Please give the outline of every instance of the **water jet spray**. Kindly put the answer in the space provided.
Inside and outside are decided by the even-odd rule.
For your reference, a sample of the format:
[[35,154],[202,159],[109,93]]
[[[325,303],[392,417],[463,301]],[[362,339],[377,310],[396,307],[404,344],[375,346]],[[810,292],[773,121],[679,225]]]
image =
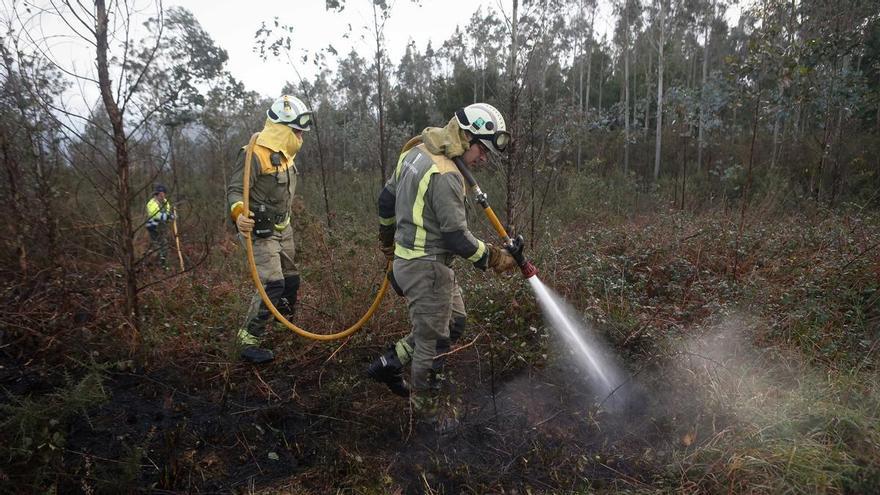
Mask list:
[[622,373],[603,355],[607,354],[603,345],[594,338],[588,337],[591,333],[578,322],[573,310],[565,302],[540,280],[537,268],[523,254],[524,240],[521,235],[511,238],[488,203],[488,197],[480,188],[471,172],[460,157],[455,157],[453,161],[469,186],[474,193],[474,201],[480,205],[492,225],[502,239],[504,248],[511,254],[519,266],[523,275],[528,281],[545,315],[546,321],[563,339],[569,347],[579,357],[578,364],[591,374],[597,382],[591,386],[605,401],[620,387]]

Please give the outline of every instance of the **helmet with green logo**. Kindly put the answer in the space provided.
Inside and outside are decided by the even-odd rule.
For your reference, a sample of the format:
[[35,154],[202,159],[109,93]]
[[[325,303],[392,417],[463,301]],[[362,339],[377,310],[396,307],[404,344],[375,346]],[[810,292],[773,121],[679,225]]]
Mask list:
[[496,108],[486,103],[475,103],[456,111],[455,116],[459,124],[460,128],[468,132],[473,136],[471,143],[479,142],[494,153],[500,153],[504,151],[511,141],[511,134],[507,132],[504,118]]
[[267,113],[267,117],[273,122],[286,125],[294,129],[306,131],[310,130],[313,123],[313,114],[300,99],[289,95],[283,95],[274,101]]

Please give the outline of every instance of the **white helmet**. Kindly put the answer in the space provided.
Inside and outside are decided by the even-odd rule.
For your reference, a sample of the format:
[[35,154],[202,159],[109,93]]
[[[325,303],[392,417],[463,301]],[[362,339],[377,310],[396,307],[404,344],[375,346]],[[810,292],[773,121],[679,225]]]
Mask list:
[[455,116],[461,129],[468,131],[473,137],[471,144],[479,140],[482,144],[495,153],[503,152],[512,139],[510,133],[506,131],[506,127],[504,119],[500,112],[494,107],[485,103],[475,103],[456,111]]
[[313,123],[313,114],[301,100],[293,96],[284,95],[274,101],[269,110],[267,110],[267,116],[272,122],[286,125],[294,129],[306,131],[310,130]]

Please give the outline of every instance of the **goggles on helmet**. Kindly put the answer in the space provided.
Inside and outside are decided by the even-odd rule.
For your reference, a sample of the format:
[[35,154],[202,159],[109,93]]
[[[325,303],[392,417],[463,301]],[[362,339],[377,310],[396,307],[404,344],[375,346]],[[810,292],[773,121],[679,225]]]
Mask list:
[[[475,122],[471,123],[463,109],[458,109],[455,114],[460,124],[466,127],[468,132],[473,136],[470,144],[480,141],[487,147],[492,150],[500,153],[504,151],[511,141],[511,134],[505,130],[495,131],[495,124],[491,121],[482,122],[482,117]],[[490,131],[488,132],[478,132],[480,131]]]
[[277,114],[270,108],[267,113],[270,119],[298,130],[310,130],[313,123],[313,116],[312,112],[306,112],[299,115],[291,121],[286,122],[282,122]]
[[491,135],[481,135],[473,134],[473,138],[471,139],[470,144],[473,144],[478,142],[490,149],[494,149],[498,152],[504,152],[511,140],[511,135],[506,131],[499,131]]

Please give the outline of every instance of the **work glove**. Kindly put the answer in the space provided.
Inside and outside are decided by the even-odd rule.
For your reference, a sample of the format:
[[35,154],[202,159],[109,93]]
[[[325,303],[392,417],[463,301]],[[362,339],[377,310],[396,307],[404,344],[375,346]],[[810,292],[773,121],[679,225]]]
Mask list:
[[387,261],[393,261],[394,257],[395,248],[394,243],[390,245],[380,245],[380,249],[385,257]]
[[254,228],[255,222],[250,216],[253,216],[253,212],[248,212],[249,216],[246,216],[243,213],[238,215],[236,219],[236,225],[240,233],[245,234],[250,234]]
[[493,269],[498,274],[516,270],[518,267],[517,262],[509,252],[503,248],[497,247],[491,244],[485,244],[489,253],[488,267]]
[[394,257],[395,245],[394,241],[395,229],[394,227],[388,227],[380,226],[378,237],[380,248],[383,254],[388,261],[393,261]]

